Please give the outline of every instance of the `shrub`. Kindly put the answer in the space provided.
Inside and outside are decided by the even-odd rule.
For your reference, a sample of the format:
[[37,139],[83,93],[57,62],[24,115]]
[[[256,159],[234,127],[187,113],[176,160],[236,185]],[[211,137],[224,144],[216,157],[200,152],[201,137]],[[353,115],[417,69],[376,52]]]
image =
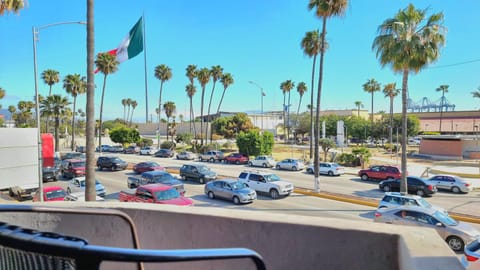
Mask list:
[[160,147],[163,149],[175,149],[176,145],[173,141],[165,141],[161,143]]
[[148,138],[142,138],[138,141],[137,141],[136,145],[142,148],[148,146],[152,146],[153,144],[153,140]]
[[193,135],[189,133],[185,133],[181,134],[178,134],[175,139],[177,143],[181,143],[182,142],[187,144],[191,144],[192,138],[193,140]]
[[340,153],[336,158],[337,162],[342,165],[347,166],[355,167],[360,165],[360,158],[355,156],[354,154],[348,153]]

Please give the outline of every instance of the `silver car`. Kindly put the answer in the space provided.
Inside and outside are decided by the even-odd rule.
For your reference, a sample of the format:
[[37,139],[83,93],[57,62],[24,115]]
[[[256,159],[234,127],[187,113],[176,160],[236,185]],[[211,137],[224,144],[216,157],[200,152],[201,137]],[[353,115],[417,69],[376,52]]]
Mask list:
[[[320,162],[319,165],[319,169],[320,167],[319,173],[322,174],[332,176],[339,176],[345,173],[345,168],[340,165],[336,163],[326,162]],[[314,172],[314,165],[310,165],[312,166],[307,167],[307,173],[309,173],[313,174]]]
[[304,162],[298,159],[294,159],[290,158],[291,159],[285,159],[277,163],[275,167],[277,168],[275,169],[283,169],[295,171],[302,170],[305,168]]
[[253,202],[257,197],[256,191],[252,189],[237,180],[229,179],[223,179],[219,180],[211,181],[205,185],[204,190],[206,195],[211,199],[220,198],[233,201],[234,204],[246,203]]
[[385,192],[384,196],[380,202],[377,208],[388,208],[397,207],[403,205],[407,205],[423,207],[428,208],[433,208],[444,213],[448,215],[448,212],[443,208],[431,205],[430,203],[420,196],[401,193],[399,192]]
[[472,270],[476,270],[480,269],[480,239],[469,244],[465,247],[464,252],[465,253],[461,260],[463,265],[465,269]]
[[473,190],[473,186],[472,186],[471,182],[470,182],[459,177],[454,175],[437,175],[428,179],[428,180],[431,184],[436,185],[437,189],[446,190],[450,191],[454,193],[467,193]]
[[187,160],[191,160],[198,159],[198,155],[192,152],[188,151],[181,151],[183,152],[179,152],[176,156],[177,159]]
[[396,208],[389,208],[377,209],[375,214],[374,221],[378,222],[411,226],[420,226],[435,229],[438,233],[447,243],[451,249],[457,252],[463,251],[465,245],[470,243],[480,238],[480,232],[468,224],[457,221],[441,212],[435,209],[415,206],[401,206]]

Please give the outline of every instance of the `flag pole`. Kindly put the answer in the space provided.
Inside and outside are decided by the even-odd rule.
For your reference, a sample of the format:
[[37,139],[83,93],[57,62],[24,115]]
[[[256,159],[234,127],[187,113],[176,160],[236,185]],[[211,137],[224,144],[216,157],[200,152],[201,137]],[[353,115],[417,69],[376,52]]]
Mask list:
[[146,102],[145,100],[146,114],[146,118],[145,123],[148,123],[148,92],[147,73],[147,59],[146,54],[147,56],[146,41],[145,21],[145,17],[143,12],[142,14],[142,18],[143,34],[143,38],[144,58],[144,70],[145,90],[145,94]]

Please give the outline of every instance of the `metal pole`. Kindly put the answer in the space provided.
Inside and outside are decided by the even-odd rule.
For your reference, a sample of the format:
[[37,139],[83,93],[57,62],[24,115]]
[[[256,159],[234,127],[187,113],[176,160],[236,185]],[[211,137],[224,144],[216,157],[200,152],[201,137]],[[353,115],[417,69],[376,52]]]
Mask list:
[[34,78],[35,94],[36,117],[37,132],[38,162],[38,174],[40,202],[44,201],[43,186],[42,165],[43,167],[42,156],[42,144],[41,140],[40,121],[39,97],[38,91],[37,72],[36,49],[36,36],[38,32],[36,31],[35,27],[32,27],[33,43]]
[[263,124],[263,101],[264,93],[262,88],[261,91],[261,130],[263,133],[263,127],[264,129]]

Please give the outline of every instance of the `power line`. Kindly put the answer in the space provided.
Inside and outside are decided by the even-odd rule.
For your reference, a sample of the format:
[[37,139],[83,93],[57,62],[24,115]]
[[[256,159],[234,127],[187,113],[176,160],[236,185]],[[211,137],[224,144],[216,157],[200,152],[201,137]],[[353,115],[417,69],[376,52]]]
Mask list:
[[466,64],[472,63],[475,62],[479,62],[480,60],[480,59],[473,59],[475,60],[471,60],[457,63],[445,65],[430,67],[428,68],[430,69],[441,68],[455,66]]

